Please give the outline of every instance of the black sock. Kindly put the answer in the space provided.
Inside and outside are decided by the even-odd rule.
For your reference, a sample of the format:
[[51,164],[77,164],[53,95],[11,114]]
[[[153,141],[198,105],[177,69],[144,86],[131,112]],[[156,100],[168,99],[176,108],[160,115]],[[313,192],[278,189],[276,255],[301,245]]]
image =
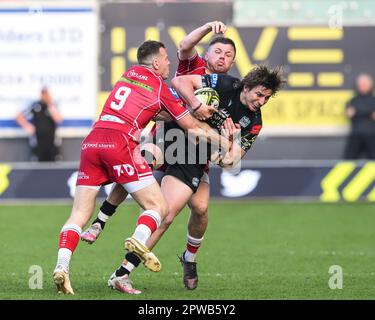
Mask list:
[[106,200],[105,200],[102,205],[100,209],[100,211],[109,216],[112,216],[115,212],[118,206],[114,205],[113,205]]
[[118,277],[124,276],[126,274],[130,274],[129,270],[128,270],[122,265],[116,270],[115,275]]
[[[131,263],[137,268],[141,261],[139,257],[132,253],[128,253],[125,255],[125,259]],[[122,264],[117,270],[116,269],[115,275],[119,277],[123,276],[126,274],[130,274],[130,271],[123,266]]]
[[141,259],[136,255],[133,253],[129,252],[125,255],[125,259],[129,261],[131,263],[136,267],[138,267],[141,262]]
[[[113,205],[106,200],[105,200],[100,208],[100,211],[108,216],[112,216],[115,213],[117,206]],[[93,222],[93,224],[95,223],[99,223],[101,226],[102,230],[104,229],[106,222],[105,222],[101,220],[97,217]]]
[[105,226],[106,222],[105,222],[101,220],[97,217],[92,223],[92,224],[99,223],[101,225],[101,229],[103,230]]

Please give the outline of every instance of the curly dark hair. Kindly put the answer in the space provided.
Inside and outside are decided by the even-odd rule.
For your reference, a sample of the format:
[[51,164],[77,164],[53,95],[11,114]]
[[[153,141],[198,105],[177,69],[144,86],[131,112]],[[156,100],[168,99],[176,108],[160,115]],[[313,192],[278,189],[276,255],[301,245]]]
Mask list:
[[257,65],[242,79],[241,83],[242,87],[246,87],[250,90],[255,87],[260,85],[272,91],[272,97],[285,85],[286,81],[283,76],[282,68],[279,66],[273,69],[265,65]]

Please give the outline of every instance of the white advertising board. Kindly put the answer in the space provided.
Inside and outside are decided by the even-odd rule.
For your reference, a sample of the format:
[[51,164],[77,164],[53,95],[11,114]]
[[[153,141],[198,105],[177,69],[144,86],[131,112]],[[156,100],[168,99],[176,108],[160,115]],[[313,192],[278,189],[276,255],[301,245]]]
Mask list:
[[49,88],[56,104],[65,119],[60,127],[71,132],[78,132],[82,128],[87,130],[92,124],[97,110],[98,74],[98,16],[97,7],[94,1],[58,2],[5,1],[0,3],[0,136],[15,135],[21,130],[14,120],[17,113],[26,108],[34,101],[39,99],[41,88],[45,86]]

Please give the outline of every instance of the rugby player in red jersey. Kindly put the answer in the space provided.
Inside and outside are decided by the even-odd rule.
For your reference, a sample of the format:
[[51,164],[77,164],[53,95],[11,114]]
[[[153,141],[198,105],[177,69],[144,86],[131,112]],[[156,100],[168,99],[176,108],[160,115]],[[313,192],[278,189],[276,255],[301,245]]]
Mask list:
[[[166,49],[163,43],[156,41],[146,41],[138,48],[137,55],[139,65],[132,67],[125,72],[116,84],[105,103],[102,113],[91,131],[82,143],[80,164],[76,190],[71,215],[61,229],[56,268],[53,273],[53,278],[59,292],[67,294],[74,294],[69,277],[69,269],[71,257],[78,243],[82,229],[90,219],[95,208],[96,198],[101,186],[113,182],[122,186],[126,192],[130,194],[144,210],[140,215],[133,235],[125,240],[125,249],[135,254],[149,270],[157,272],[162,268],[158,259],[146,246],[146,242],[150,236],[159,226],[164,217],[168,214],[168,206],[158,184],[155,179],[149,166],[141,154],[139,143],[140,133],[149,122],[161,111],[165,111],[184,129],[198,129],[198,123],[180,102],[174,98],[164,81],[169,75],[169,61]],[[114,275],[111,279],[111,283],[116,289],[127,288],[130,282],[127,276],[119,277]],[[212,110],[205,105],[198,110],[201,117],[206,119],[212,115]],[[220,137],[213,130],[203,131],[211,142],[220,141]],[[224,148],[230,148],[227,143]]]

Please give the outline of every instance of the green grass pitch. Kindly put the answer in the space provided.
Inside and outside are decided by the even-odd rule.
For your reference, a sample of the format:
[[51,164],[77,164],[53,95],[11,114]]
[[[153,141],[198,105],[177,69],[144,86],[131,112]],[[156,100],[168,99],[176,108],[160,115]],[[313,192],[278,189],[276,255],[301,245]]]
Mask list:
[[[154,250],[164,266],[160,273],[149,272],[141,265],[132,275],[134,286],[144,292],[138,296],[127,295],[107,288],[107,279],[124,258],[123,239],[132,234],[138,214],[137,206],[131,203],[122,205],[115,216],[110,220],[98,241],[91,246],[81,242],[75,252],[71,263],[71,281],[76,294],[72,296],[57,295],[51,276],[56,260],[59,231],[70,214],[71,205],[0,205],[0,250],[1,254],[0,275],[0,299],[127,299],[209,299],[237,299],[242,300],[265,299],[374,299],[375,274],[375,212],[373,204],[340,204],[259,202],[212,202],[210,206],[209,228],[198,256],[199,286],[195,291],[187,291],[182,285],[182,269],[177,257],[184,250],[186,238],[186,226],[188,215],[186,209],[181,213]],[[337,264],[343,269],[343,289],[329,289],[329,267]],[[30,289],[29,282],[33,274],[28,271],[32,265],[41,266],[43,273],[43,289]]]

